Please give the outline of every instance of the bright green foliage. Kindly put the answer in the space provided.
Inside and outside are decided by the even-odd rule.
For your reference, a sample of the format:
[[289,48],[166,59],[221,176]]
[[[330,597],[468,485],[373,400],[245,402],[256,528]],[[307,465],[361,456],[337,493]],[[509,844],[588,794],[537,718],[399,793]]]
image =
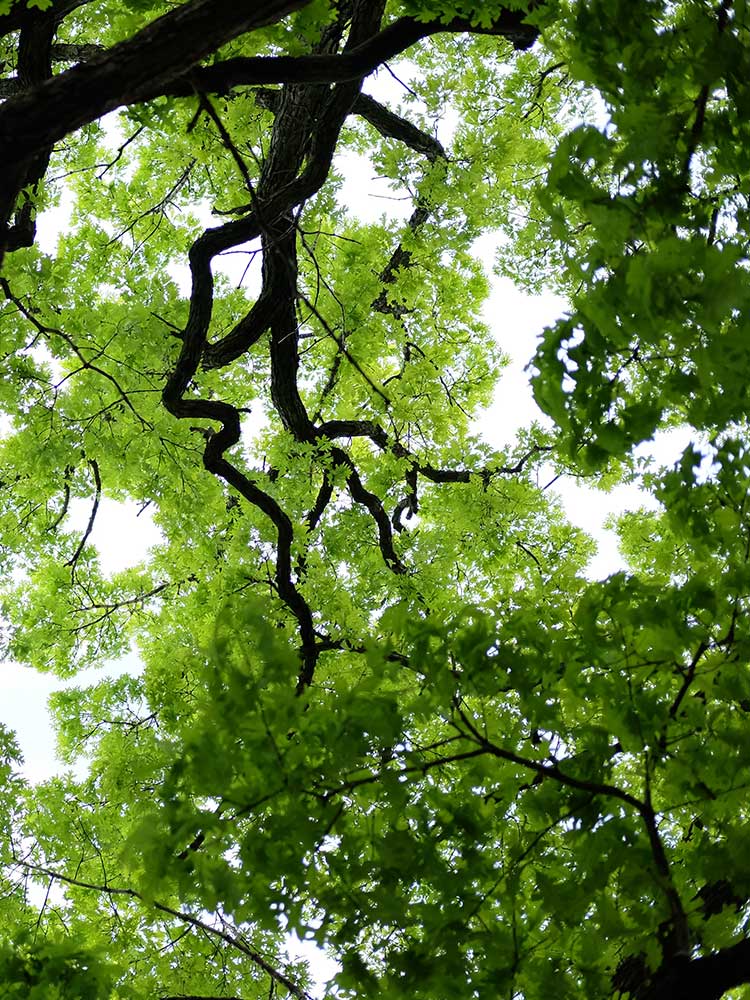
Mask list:
[[[327,996],[388,998],[739,1000],[750,985],[750,690],[749,333],[750,25],[744,1],[588,0],[539,3],[349,2],[210,4],[56,2],[1,6],[0,203],[13,190],[0,283],[0,518],[3,644],[7,658],[68,678],[136,649],[141,670],[53,696],[60,756],[71,772],[27,787],[11,734],[0,731],[0,998],[309,998],[312,972],[285,954],[290,931],[315,942],[340,962]],[[542,335],[533,364],[533,392],[555,429],[527,428],[502,452],[483,441],[476,418],[502,387],[504,356],[480,312],[489,287],[475,241],[488,231],[502,234],[496,268],[519,284],[562,290],[571,309]],[[585,577],[593,546],[543,484],[571,473],[603,488],[631,481],[658,502],[617,521],[625,569],[600,582]],[[97,550],[97,518],[115,501],[153,517],[162,541],[114,573]],[[345,205],[341,189],[355,153],[376,194],[407,208],[369,219],[369,197]],[[658,468],[634,447],[679,424],[692,440],[673,467]],[[407,63],[368,76],[362,98],[350,65],[402,37]],[[173,27],[156,62],[183,57],[176,72],[135,79],[159,26],[133,36],[162,14]],[[56,204],[65,222],[55,245],[45,236]],[[56,117],[77,111],[52,148]],[[92,109],[100,87],[115,115]],[[138,49],[96,53],[128,38]],[[212,18],[187,37],[203,6]],[[29,38],[45,58],[28,61]]]

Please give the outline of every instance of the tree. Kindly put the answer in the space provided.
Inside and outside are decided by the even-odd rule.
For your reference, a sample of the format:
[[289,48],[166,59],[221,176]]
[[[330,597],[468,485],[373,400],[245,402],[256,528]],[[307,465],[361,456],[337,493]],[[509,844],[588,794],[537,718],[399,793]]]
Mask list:
[[[748,596],[750,592],[748,493],[750,68],[747,4],[738,0],[552,0],[524,3],[417,0],[102,1],[2,0],[0,156],[2,399],[6,433],[1,446],[5,648],[10,658],[67,676],[138,646],[143,671],[54,697],[61,752],[88,769],[29,788],[18,777],[16,744],[3,733],[3,974],[7,996],[211,998],[308,997],[309,972],[283,956],[289,931],[312,938],[341,961],[331,996],[634,998],[747,996],[750,972]],[[497,268],[530,288],[553,284],[569,296],[570,312],[545,332],[533,363],[535,396],[556,427],[531,426],[503,453],[482,442],[473,420],[501,377],[503,360],[479,313],[488,285],[472,247],[484,231],[502,233]],[[618,525],[629,570],[592,583],[584,571],[592,546],[540,484],[542,467],[607,486],[627,478],[653,494],[661,508],[625,514]],[[152,511],[164,539],[137,568],[107,575],[90,540],[101,503],[129,499]],[[411,208],[405,219],[364,223],[339,200],[341,152],[356,152]],[[654,468],[634,449],[661,428],[688,426],[693,441],[673,468]],[[65,194],[71,218],[54,250],[39,245],[40,216]],[[410,61],[386,104],[361,88],[400,55]],[[227,254],[248,265],[237,286],[220,269]],[[69,526],[76,501],[91,511],[83,533]],[[440,116],[451,115],[450,142],[436,138]]]

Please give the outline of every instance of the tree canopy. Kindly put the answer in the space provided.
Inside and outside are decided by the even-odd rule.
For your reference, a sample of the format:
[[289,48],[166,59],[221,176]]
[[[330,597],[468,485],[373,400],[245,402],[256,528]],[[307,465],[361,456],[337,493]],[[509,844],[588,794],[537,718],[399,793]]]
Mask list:
[[[21,777],[13,733],[1,730],[0,996],[51,1000],[234,1000],[311,995],[310,969],[285,953],[290,932],[318,943],[341,963],[327,997],[700,1000],[750,997],[750,537],[747,417],[750,388],[750,14],[745,0],[183,0],[0,0],[0,408],[0,501],[3,643],[7,658],[67,677],[137,649],[143,670],[53,696],[60,751],[71,772],[30,787]],[[497,236],[496,270],[527,289],[556,288],[570,304],[529,361],[536,401],[552,420],[526,428],[502,451],[483,441],[476,419],[501,382],[504,358],[481,313],[489,282],[475,246],[485,232]],[[634,482],[658,502],[617,522],[626,569],[598,582],[585,576],[593,543],[566,519],[548,481],[567,474],[600,486]],[[151,513],[163,539],[136,567],[107,573],[91,537],[101,505],[126,500]],[[341,195],[347,157],[354,157],[403,210],[368,220]],[[645,460],[637,446],[672,427],[689,428],[691,443],[672,467]],[[66,221],[55,245],[43,235],[54,206]],[[70,518],[85,504],[84,529]]]

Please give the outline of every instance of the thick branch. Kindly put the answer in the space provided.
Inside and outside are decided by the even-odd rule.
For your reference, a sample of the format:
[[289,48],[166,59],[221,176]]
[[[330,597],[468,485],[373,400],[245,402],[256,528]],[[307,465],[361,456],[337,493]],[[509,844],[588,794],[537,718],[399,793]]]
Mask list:
[[[385,137],[395,139],[424,155],[432,162],[447,155],[443,146],[437,139],[431,136],[406,119],[396,114],[368,95],[359,93],[352,106],[352,113],[364,119]],[[275,113],[280,105],[281,91],[268,88],[259,88],[255,93],[256,101],[259,105]]]
[[396,139],[425,156],[432,162],[446,158],[445,149],[437,139],[429,135],[409,121],[391,111],[367,94],[360,94],[353,111],[366,120],[384,137]]
[[676,1000],[684,997],[693,1000],[719,1000],[730,989],[750,983],[750,940],[746,939],[714,953],[691,960],[686,956],[680,956],[658,970],[645,990],[639,994],[640,1000]]
[[191,96],[196,87],[204,91],[226,93],[235,86],[282,82],[327,83],[359,80],[422,39],[440,32],[472,32],[505,37],[518,49],[528,48],[537,37],[537,29],[524,24],[524,12],[506,10],[489,28],[481,28],[463,19],[424,23],[404,17],[340,55],[315,55],[307,57],[253,57],[228,60],[206,67],[195,67],[199,61],[241,34],[274,22],[307,5],[311,0],[257,0],[251,11],[232,0],[193,0],[164,15],[122,43],[46,82],[7,101],[0,109],[0,224],[6,224],[23,181],[26,160],[33,154],[118,107],[148,100],[163,94]]
[[[472,33],[504,37],[518,50],[528,49],[538,37],[537,29],[524,23],[525,13],[507,9],[490,27],[482,28],[463,18],[455,18],[449,22],[432,21],[421,22],[409,17],[402,17],[362,44],[343,55],[315,55],[304,57],[238,57],[195,69],[195,76],[203,90],[214,93],[227,93],[235,87],[291,82],[300,83],[332,83],[356,80],[367,76],[384,63],[395,58],[419,41],[439,33]],[[177,96],[189,94],[187,80],[175,79],[167,92]],[[152,88],[142,93],[141,100],[158,95]]]
[[170,80],[239,35],[278,21],[290,13],[307,5],[311,0],[259,0],[250,6],[231,0],[192,0],[163,15],[130,38],[97,56],[5,102],[0,110],[0,226],[6,226],[28,168],[28,161],[37,153],[72,132],[120,106],[138,101],[137,93],[145,88],[157,93],[165,90]]

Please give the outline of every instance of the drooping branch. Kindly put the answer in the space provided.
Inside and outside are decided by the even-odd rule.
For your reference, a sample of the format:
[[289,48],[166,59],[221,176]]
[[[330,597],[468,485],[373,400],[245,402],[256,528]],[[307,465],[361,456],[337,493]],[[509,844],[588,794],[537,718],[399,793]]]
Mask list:
[[677,955],[688,953],[688,938],[687,917],[678,891],[674,883],[663,842],[658,830],[656,816],[651,802],[647,763],[646,791],[642,799],[619,787],[606,782],[575,777],[562,769],[555,759],[551,764],[525,757],[505,747],[499,746],[474,724],[458,701],[455,710],[461,724],[472,739],[492,756],[535,772],[540,778],[547,778],[560,785],[619,801],[631,807],[638,815],[646,830],[656,875],[656,882],[669,908],[673,931],[678,944],[677,952],[665,950],[665,961],[671,961]]
[[578,778],[563,771],[557,762],[552,764],[526,757],[494,743],[471,721],[460,705],[456,705],[456,712],[469,737],[488,754],[533,772],[541,778],[548,778],[558,784],[597,795],[613,798],[628,805],[640,814],[646,808],[646,804],[630,793],[614,785],[602,782]]
[[238,936],[222,928],[216,927],[205,920],[152,899],[147,900],[141,893],[134,889],[93,883],[68,876],[49,868],[16,858],[13,864],[33,874],[43,876],[57,882],[108,896],[120,896],[136,900],[182,922],[198,929],[211,937],[217,938],[245,956],[255,965],[298,1000],[312,1000],[309,994],[301,987]]
[[[352,113],[364,119],[375,128],[382,136],[400,141],[433,162],[438,159],[448,157],[443,146],[438,140],[404,118],[391,111],[382,104],[367,94],[359,93],[352,106]],[[279,107],[281,96],[281,91],[268,88],[258,88],[255,93],[256,102],[261,106],[275,113]]]

